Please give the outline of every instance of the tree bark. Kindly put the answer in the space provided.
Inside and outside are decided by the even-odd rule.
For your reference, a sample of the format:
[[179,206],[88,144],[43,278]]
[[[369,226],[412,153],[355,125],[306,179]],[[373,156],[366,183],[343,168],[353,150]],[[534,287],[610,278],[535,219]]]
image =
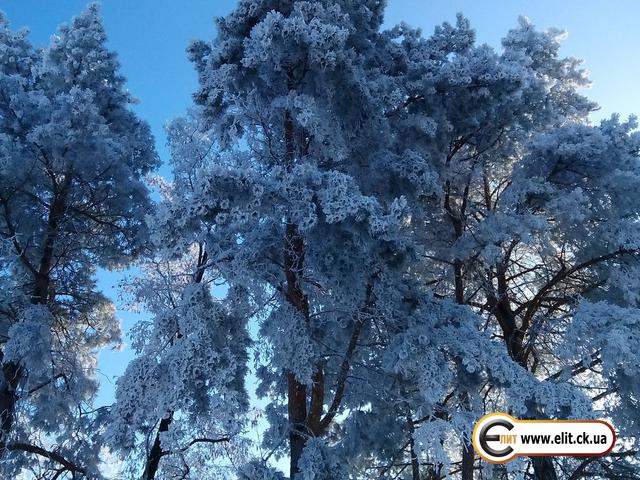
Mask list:
[[539,457],[531,457],[532,464],[534,471],[534,478],[537,480],[557,480],[557,476],[553,462],[551,457],[537,456]]
[[169,416],[161,420],[154,442],[146,461],[143,477],[146,480],[154,480],[163,454],[161,443],[161,434],[168,431],[170,425],[173,419],[173,414],[170,414]]
[[[285,296],[287,301],[304,317],[305,321],[309,322],[309,306],[308,299],[302,288],[301,281],[304,270],[305,245],[296,225],[292,223],[286,223],[283,254],[284,272],[286,280]],[[294,479],[299,470],[298,464],[310,433],[307,423],[307,386],[299,382],[292,371],[288,371],[286,375],[287,379],[287,401],[288,417],[290,428],[289,438],[290,454],[290,480]],[[292,169],[295,159],[296,144],[293,121],[290,112],[285,112],[284,123],[285,165],[287,169]],[[312,409],[315,414],[318,410],[317,399],[312,399]],[[316,376],[321,375],[317,368],[323,368],[319,365],[316,369]],[[324,392],[313,392],[316,396]],[[289,89],[294,88],[290,82]]]
[[[293,372],[289,371],[287,375],[288,393],[288,413],[290,428],[290,478],[294,479],[299,470],[298,464],[310,432],[307,431],[307,387],[298,381]],[[284,265],[286,280],[286,298],[298,311],[304,318],[306,322],[309,318],[309,309],[308,298],[303,292],[300,280],[304,267],[304,240],[299,234],[297,228],[294,224],[287,224],[285,234],[284,257]]]
[[13,427],[15,407],[18,399],[17,390],[22,377],[22,370],[19,365],[14,362],[3,363],[2,361],[4,354],[0,350],[0,363],[2,363],[2,372],[4,379],[4,384],[0,391],[0,424],[1,428],[0,435],[0,457],[6,445],[9,435]]
[[57,470],[58,473],[52,478],[58,478],[58,475],[67,472],[71,473],[72,478],[76,478],[76,473],[80,474],[84,477],[86,474],[86,470],[81,466],[73,462],[59,453],[47,450],[41,447],[27,443],[21,442],[14,442],[6,445],[5,448],[9,451],[19,451],[39,456],[59,463],[63,468]]
[[[49,208],[46,233],[43,244],[38,270],[34,272],[33,287],[31,298],[31,303],[35,305],[45,305],[49,302],[51,281],[50,273],[53,265],[54,251],[59,228],[66,209],[68,195],[72,180],[71,174],[67,173],[60,188],[54,187],[54,198]],[[18,389],[26,374],[20,364],[12,361],[3,363],[4,353],[0,350],[0,362],[4,379],[3,386],[0,390],[0,454],[5,448],[14,423],[16,405],[18,400]],[[21,255],[25,252],[16,252]]]
[[420,471],[420,465],[418,457],[415,448],[415,441],[414,436],[415,430],[412,416],[411,412],[409,408],[407,408],[407,426],[409,433],[409,447],[410,459],[412,475],[412,480],[421,480]]
[[[475,456],[474,449],[470,442],[463,440],[462,450],[461,454],[462,458],[461,467],[461,476],[462,480],[473,480],[473,476]],[[455,261],[454,266],[454,276],[455,296],[457,304],[464,304],[464,294],[463,271],[463,267],[461,261]],[[458,237],[462,235],[462,230],[461,226],[456,226],[456,234]],[[462,399],[464,403],[468,403],[468,398],[466,392]]]
[[475,456],[474,452],[473,447],[469,442],[464,442],[462,450],[462,454],[461,473],[463,480],[473,480],[474,464]]

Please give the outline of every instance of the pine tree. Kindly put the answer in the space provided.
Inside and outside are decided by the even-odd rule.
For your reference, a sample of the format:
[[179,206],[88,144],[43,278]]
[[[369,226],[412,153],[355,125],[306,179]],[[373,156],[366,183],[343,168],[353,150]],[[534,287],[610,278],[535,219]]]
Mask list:
[[185,119],[176,119],[168,128],[169,143],[172,154],[173,182],[169,185],[161,179],[157,179],[163,199],[151,222],[153,239],[157,247],[141,266],[141,274],[124,283],[132,304],[144,306],[153,316],[153,321],[135,326],[134,347],[139,355],[128,367],[117,383],[116,404],[110,415],[110,425],[107,432],[111,445],[126,456],[134,478],[138,476],[141,464],[145,480],[184,475],[198,465],[198,475],[222,478],[226,465],[216,466],[216,461],[232,452],[240,457],[247,443],[241,434],[247,419],[248,399],[244,384],[248,365],[249,336],[247,326],[251,307],[241,286],[227,291],[223,302],[212,294],[217,284],[223,281],[209,262],[210,250],[216,247],[206,241],[199,228],[178,238],[175,219],[189,220],[188,214],[180,209],[195,207],[194,196],[201,192],[196,188],[199,171],[213,162],[212,140],[201,132],[196,116]]
[[13,33],[4,17],[0,21],[0,229],[1,239],[0,314],[2,374],[0,378],[0,446],[4,475],[15,476],[22,468],[50,461],[53,474],[97,475],[101,412],[90,412],[90,403],[98,388],[95,373],[98,349],[119,343],[120,329],[112,303],[95,288],[95,272],[98,267],[111,268],[125,266],[142,251],[147,232],[143,219],[149,208],[149,197],[142,177],[158,164],[149,129],[129,108],[133,98],[126,92],[115,54],[106,48],[106,36],[95,4],[61,29],[46,49],[33,49],[24,31]]
[[[589,83],[577,60],[559,56],[561,31],[538,32],[526,19],[506,35],[500,51],[475,43],[475,34],[464,16],[440,26],[428,37],[404,24],[382,32],[383,1],[241,0],[233,14],[218,20],[218,36],[212,43],[196,42],[188,50],[200,78],[193,113],[170,126],[174,180],[162,185],[163,200],[148,221],[156,252],[132,287],[155,316],[140,332],[140,354],[119,383],[112,438],[115,446],[128,452],[142,451],[146,477],[216,471],[217,451],[206,444],[229,439],[242,444],[250,330],[255,334],[257,392],[266,402],[265,456],[249,460],[241,453],[236,475],[243,479],[276,480],[284,477],[268,461],[275,456],[288,459],[290,479],[391,478],[472,480],[479,470],[498,479],[533,473],[537,479],[559,479],[558,466],[571,477],[632,471],[637,425],[637,299],[638,143],[634,120],[622,124],[616,117],[593,127],[586,118],[596,106],[579,93]],[[554,462],[549,458],[519,459],[500,469],[478,464],[468,442],[476,419],[490,411],[507,411],[522,418],[612,417],[623,426],[629,449],[592,463],[569,458]],[[183,366],[204,357],[211,368],[195,372]],[[242,400],[212,409],[219,397]],[[227,288],[229,294],[213,297],[213,284]]]

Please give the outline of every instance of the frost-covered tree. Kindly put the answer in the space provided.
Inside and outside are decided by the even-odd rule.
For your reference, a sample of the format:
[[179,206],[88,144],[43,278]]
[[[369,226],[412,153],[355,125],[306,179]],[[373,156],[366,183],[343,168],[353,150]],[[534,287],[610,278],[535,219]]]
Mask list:
[[[154,255],[143,263],[140,274],[125,282],[124,288],[133,304],[142,306],[153,315],[153,321],[139,323],[135,328],[134,347],[139,355],[129,366],[117,383],[116,404],[110,417],[112,423],[107,433],[113,447],[127,455],[132,478],[142,469],[144,479],[187,477],[192,469],[200,476],[209,475],[224,479],[230,466],[220,459],[231,454],[240,458],[245,448],[241,435],[248,403],[244,382],[248,364],[249,335],[247,329],[251,306],[242,287],[233,287],[225,294],[224,302],[214,296],[214,288],[224,282],[209,260],[210,245],[197,230],[181,238],[181,242],[166,249],[162,237],[174,235],[178,224],[152,228],[152,238],[158,244]],[[157,184],[162,196],[157,215],[149,218],[153,226],[156,217],[189,218],[174,209],[179,207],[188,208],[194,205],[195,183],[201,168],[212,163],[213,141],[204,133],[193,114],[189,119],[177,119],[167,128],[172,156],[173,180],[170,185],[158,177]]]
[[[623,124],[615,117],[594,127],[585,119],[596,106],[578,93],[588,82],[577,60],[560,56],[560,31],[539,32],[525,19],[504,38],[500,51],[475,43],[474,31],[461,15],[455,25],[443,24],[428,38],[405,24],[382,32],[383,0],[240,0],[234,12],[218,21],[218,36],[212,43],[196,42],[188,49],[201,82],[193,113],[170,126],[174,179],[163,186],[163,201],[148,220],[156,253],[129,287],[155,316],[138,330],[139,355],[119,383],[111,439],[117,447],[141,458],[146,478],[176,475],[197,478],[214,470],[220,446],[243,431],[250,329],[255,328],[256,393],[266,401],[267,430],[258,457],[236,466],[237,478],[271,480],[284,478],[269,462],[274,456],[288,459],[291,480],[358,479],[525,478],[638,477],[633,458],[637,436],[637,312],[638,141],[634,120]],[[491,467],[476,460],[468,439],[479,416],[498,409],[523,418],[610,417],[624,432],[626,444],[606,459],[519,459],[505,467]],[[215,283],[229,291],[218,299],[212,294]]]
[[[584,336],[579,340],[586,363],[574,354],[568,357],[564,345],[576,345],[570,325],[586,328],[576,309],[584,298],[606,299],[611,307],[629,304],[619,290],[630,290],[620,276],[637,269],[637,209],[638,152],[634,121],[621,125],[616,117],[597,127],[585,125],[585,116],[595,106],[575,93],[586,81],[575,60],[558,58],[559,32],[538,33],[525,19],[504,38],[501,56],[471,45],[453,55],[442,55],[445,60],[428,82],[435,80],[435,97],[421,97],[418,90],[405,114],[411,122],[413,115],[428,115],[439,118],[437,125],[446,127],[418,147],[437,173],[439,196],[428,202],[423,233],[426,258],[422,275],[440,297],[454,298],[457,303],[469,305],[486,319],[486,330],[499,336],[512,359],[541,378],[583,386],[585,394],[597,401],[615,392],[611,370],[604,381],[574,377],[589,371],[592,361],[601,362],[600,340]],[[436,38],[460,49],[460,38],[469,38],[468,28],[461,21],[457,27],[436,30]],[[537,478],[557,478],[551,460],[537,457],[532,463]],[[533,403],[526,416],[553,415]],[[450,102],[436,103],[438,90],[446,93],[453,89]],[[411,66],[417,72],[427,72],[429,65],[412,60]],[[628,326],[617,333],[612,324],[605,331],[613,337],[624,335]],[[488,391],[483,409],[496,410]],[[492,389],[491,382],[471,385],[471,389]],[[610,385],[607,389],[592,391],[598,384]],[[472,468],[472,455],[461,467]],[[452,393],[448,401],[450,406],[458,396]],[[618,410],[605,410],[608,417]],[[408,135],[417,135],[408,127]]]
[[106,48],[106,37],[96,6],[92,6],[58,31],[47,48],[35,50],[28,41],[26,31],[12,32],[5,17],[0,17],[0,319],[0,463],[3,477],[10,478],[25,468],[41,472],[39,478],[86,475],[96,477],[104,411],[92,411],[91,402],[97,390],[96,366],[98,349],[119,342],[120,331],[113,304],[95,288],[96,267],[112,268],[126,265],[142,250],[147,232],[143,219],[150,206],[143,176],[158,164],[149,129],[129,108],[133,100],[125,88],[115,54]]

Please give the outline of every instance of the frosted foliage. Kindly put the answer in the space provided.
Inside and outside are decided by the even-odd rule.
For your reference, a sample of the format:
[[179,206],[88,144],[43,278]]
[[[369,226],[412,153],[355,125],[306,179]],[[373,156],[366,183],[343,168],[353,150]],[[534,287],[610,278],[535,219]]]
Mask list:
[[640,265],[625,265],[611,272],[610,283],[613,288],[619,291],[624,303],[630,306],[636,307],[640,306]]
[[279,308],[272,311],[261,327],[261,337],[269,342],[270,362],[276,365],[288,365],[290,370],[294,373],[300,382],[308,385],[312,384],[313,369],[308,359],[316,356],[316,348],[304,319],[297,311],[285,303]]
[[24,29],[14,33],[4,15],[0,15],[0,266],[0,363],[0,432],[1,462],[11,476],[35,467],[43,478],[99,477],[100,452],[103,447],[104,411],[91,406],[98,390],[97,360],[100,349],[119,345],[121,333],[114,305],[96,289],[95,269],[128,266],[143,250],[148,234],[144,219],[151,207],[143,177],[159,164],[148,125],[137,117],[130,108],[133,101],[124,84],[115,52],[109,51],[98,5],[90,5],[87,10],[59,29],[45,48],[33,48]]
[[448,422],[437,418],[426,423],[416,431],[415,438],[420,446],[420,450],[428,454],[431,461],[437,464],[442,464],[446,470],[450,461],[449,454],[444,446],[446,441],[451,439],[451,427]]
[[620,307],[603,302],[591,303],[583,300],[578,306],[575,312],[576,321],[567,330],[565,347],[566,351],[589,365],[593,349],[602,349],[603,367],[609,372],[619,367],[628,375],[635,375],[640,365],[635,345],[639,335],[638,328],[640,320],[640,312],[634,309]]
[[[125,450],[133,449],[137,433],[151,430],[157,420],[167,416],[169,412],[179,412],[189,418],[193,416],[191,428],[202,433],[226,435],[232,433],[237,429],[235,417],[244,409],[246,401],[243,384],[246,359],[243,352],[247,345],[236,335],[243,322],[235,317],[235,313],[215,301],[204,284],[191,284],[183,288],[182,298],[175,308],[166,310],[156,317],[154,329],[150,333],[152,341],[146,344],[139,357],[128,366],[126,372],[118,381],[116,395],[116,407],[112,413],[113,423],[107,431],[115,445]],[[166,444],[188,440],[179,438],[182,434],[188,438],[190,430],[186,430],[171,441],[167,438]]]
[[[616,397],[608,399],[605,405],[606,410],[620,430],[630,442],[636,442],[635,433],[640,426],[637,419],[638,397],[639,393],[637,380],[640,370],[640,359],[638,352],[640,312],[635,308],[625,308],[602,301],[593,303],[583,299],[576,308],[574,321],[568,329],[562,352],[571,359],[587,367],[592,367],[595,362],[602,364],[604,384],[601,391],[615,393]],[[598,357],[593,356],[595,352],[599,353]]]
[[300,460],[301,478],[305,480],[330,480],[338,478],[346,478],[348,474],[340,463],[339,457],[321,440],[314,439],[307,442],[305,449]]
[[[153,314],[150,320],[139,324],[133,329],[132,340],[138,355],[117,382],[116,403],[110,413],[111,423],[105,433],[113,449],[124,457],[132,476],[138,476],[141,464],[148,473],[153,460],[153,445],[158,445],[163,453],[157,456],[153,474],[157,478],[172,478],[176,475],[186,475],[192,467],[201,475],[227,478],[229,471],[228,461],[242,465],[246,460],[246,441],[242,436],[248,402],[245,386],[250,339],[246,330],[249,306],[243,287],[227,288],[223,301],[212,294],[219,275],[208,260],[215,251],[206,249],[196,233],[179,243],[185,247],[180,255],[178,245],[167,245],[142,263],[139,273],[126,279],[122,287],[131,308],[144,308]],[[211,152],[205,147],[206,137],[185,134],[194,126],[190,123],[174,122],[169,128],[174,153],[176,174],[174,183],[163,183],[163,201],[166,206],[195,196],[195,174]],[[149,222],[153,238],[177,232],[173,227],[153,222],[150,214]],[[194,151],[203,156],[190,162],[187,157]],[[154,218],[162,217],[165,213],[160,209],[153,213]]]
[[[154,179],[162,199],[145,217],[153,253],[125,288],[133,303],[149,308],[154,318],[135,327],[137,357],[120,380],[108,435],[114,448],[130,456],[130,465],[153,464],[153,445],[162,447],[157,475],[169,476],[195,437],[242,439],[247,427],[245,377],[252,366],[258,402],[264,402],[264,431],[252,451],[234,463],[239,478],[278,479],[275,462],[291,459],[293,480],[400,478],[409,474],[408,465],[420,470],[420,478],[469,478],[469,458],[462,455],[475,421],[489,411],[507,411],[522,418],[590,418],[608,416],[627,423],[629,442],[638,434],[632,411],[637,399],[638,362],[634,355],[636,299],[624,276],[635,282],[639,241],[639,139],[634,118],[624,122],[615,116],[594,126],[586,121],[595,105],[579,93],[589,82],[578,60],[560,56],[560,30],[539,31],[526,18],[505,35],[501,50],[477,44],[471,24],[461,15],[426,36],[405,24],[381,31],[384,1],[320,0],[240,0],[232,14],[217,20],[217,37],[211,42],[195,41],[188,50],[200,79],[194,107],[167,127],[173,180]],[[494,473],[514,478],[542,474],[538,463],[524,459]],[[192,476],[218,467],[220,450],[212,446],[210,458],[188,465]],[[589,475],[601,475],[610,465],[589,463]],[[565,471],[575,473],[580,461],[568,458]],[[88,103],[82,91],[66,93]],[[228,292],[214,299],[216,287]]]
[[[347,61],[350,54],[345,48],[349,35],[349,26],[348,19],[337,4],[327,6],[312,2],[295,2],[291,13],[286,17],[279,12],[273,11],[267,13],[262,21],[252,29],[251,34],[244,46],[245,54],[242,63],[245,68],[259,68],[268,63],[276,72],[289,66],[305,61],[309,62],[310,67],[322,70],[332,70]],[[300,45],[299,57],[290,47],[291,43]]]
[[[633,319],[636,298],[622,278],[635,272],[638,241],[638,137],[634,118],[624,123],[615,116],[595,126],[585,120],[596,106],[578,92],[590,83],[578,60],[560,56],[562,31],[539,31],[524,17],[505,37],[500,50],[477,44],[470,23],[461,15],[427,36],[405,24],[381,32],[384,2],[242,0],[230,15],[217,20],[218,36],[211,42],[195,41],[188,50],[200,79],[194,108],[169,126],[174,182],[161,184],[163,199],[148,220],[152,242],[166,261],[177,261],[196,243],[206,252],[205,274],[237,291],[256,337],[255,371],[269,424],[261,445],[275,456],[293,456],[291,476],[296,479],[399,477],[415,455],[422,476],[456,469],[474,422],[486,412],[500,410],[522,417],[591,418],[599,415],[589,382],[628,391],[634,363],[631,348],[600,345],[599,329],[586,327],[577,299],[619,306]],[[182,307],[161,308],[152,324],[139,328],[154,338],[167,338],[166,330],[179,329],[186,336],[173,341],[198,366],[202,360],[194,353],[215,343]],[[619,322],[600,322],[603,337],[622,339],[630,328]],[[142,355],[158,362],[158,340],[141,344]],[[604,372],[588,372],[575,363],[584,358],[603,363]],[[164,392],[153,415],[178,408]],[[180,381],[171,379],[183,402],[198,399],[196,391],[180,390]],[[513,466],[514,478],[535,466],[526,460]],[[257,477],[264,474],[259,460],[245,465]],[[624,359],[624,365],[613,366],[612,358]]]
[[505,469],[511,479],[515,480],[523,480],[526,476],[526,464],[523,458],[517,458],[505,465]]
[[24,310],[22,319],[10,327],[7,335],[9,339],[4,346],[4,360],[8,362],[20,362],[30,373],[30,378],[36,386],[44,379],[48,378],[49,372],[46,371],[51,363],[52,340],[51,327],[54,319],[47,308],[36,306]]
[[238,474],[240,480],[284,480],[285,478],[281,472],[262,463],[257,461],[244,464],[240,468]]
[[581,395],[564,385],[555,385],[549,382],[540,382],[510,359],[500,344],[490,339],[484,332],[480,332],[476,323],[479,319],[464,307],[446,303],[430,301],[414,312],[409,319],[407,330],[394,338],[386,354],[385,365],[395,373],[399,373],[406,377],[417,375],[423,384],[427,405],[435,405],[444,395],[443,387],[455,380],[455,360],[459,359],[468,374],[478,374],[484,371],[489,375],[495,388],[504,388],[509,398],[508,407],[518,414],[527,414],[527,401],[533,398],[550,409],[549,414],[554,414],[563,407],[573,407],[578,417],[585,412],[581,409],[588,409]]

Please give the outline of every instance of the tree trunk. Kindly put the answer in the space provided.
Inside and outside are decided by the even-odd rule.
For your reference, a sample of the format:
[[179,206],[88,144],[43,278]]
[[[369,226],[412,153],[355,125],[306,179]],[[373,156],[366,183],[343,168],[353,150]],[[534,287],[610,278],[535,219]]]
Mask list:
[[[473,474],[475,455],[472,445],[468,442],[463,440],[462,451],[461,474],[462,480],[473,480]],[[455,297],[458,304],[465,304],[464,295],[463,270],[462,263],[459,261],[454,261],[454,275]],[[456,226],[456,236],[461,236],[462,230],[460,227]],[[462,399],[463,403],[468,403],[468,398],[465,392]]]
[[551,457],[545,456],[537,456],[532,458],[532,464],[534,471],[534,478],[537,480],[557,480],[557,476],[553,462]]
[[[13,362],[7,362],[2,365],[2,373],[4,377],[4,384],[0,391],[0,455],[7,443],[9,435],[13,427],[15,407],[18,399],[17,390],[19,384],[22,377],[22,370],[19,365]],[[0,364],[2,362],[3,354],[0,350]]]
[[473,480],[474,464],[475,456],[474,452],[473,447],[469,442],[464,442],[462,451],[462,455],[461,472],[462,480]]
[[306,386],[297,381],[293,372],[287,373],[288,389],[288,412],[290,427],[289,441],[290,443],[290,478],[294,479],[296,474],[299,473],[299,461],[302,455],[306,442],[308,434],[306,431]]
[[[303,277],[305,249],[304,240],[295,224],[287,223],[285,233],[283,256],[284,271],[286,280],[286,287],[285,291],[286,299],[304,318],[308,323],[309,319],[309,308],[308,299],[302,288],[301,279]],[[310,433],[307,423],[307,387],[298,381],[293,372],[287,371],[287,377],[288,395],[287,402],[290,431],[289,437],[290,455],[290,480],[294,479],[299,470],[298,464]],[[295,160],[296,143],[293,120],[290,113],[286,112],[284,118],[285,165],[288,169],[292,168]],[[290,80],[288,87],[291,91],[293,87]],[[313,411],[317,410],[317,406],[312,406]]]
[[412,472],[412,480],[421,480],[420,471],[420,465],[418,457],[415,448],[415,443],[414,436],[415,430],[412,416],[411,412],[409,408],[407,408],[407,425],[409,433],[409,446],[410,460]]
[[163,432],[167,432],[174,416],[171,413],[171,415],[161,420],[153,445],[149,453],[145,466],[143,477],[144,480],[154,480],[163,454],[161,443],[161,435]]
[[[506,346],[509,354],[513,360],[517,362],[524,368],[529,370],[527,363],[527,357],[524,346],[524,339],[527,331],[523,328],[518,328],[508,295],[508,287],[505,268],[501,266],[497,269],[496,276],[498,283],[498,293],[499,297],[490,299],[494,313],[502,330]],[[534,478],[537,480],[557,480],[557,476],[554,465],[550,457],[532,457],[532,464],[534,471]]]
[[[53,264],[55,242],[58,234],[58,230],[66,208],[68,194],[72,179],[71,175],[67,173],[59,191],[54,193],[54,199],[50,206],[48,214],[46,235],[44,239],[42,253],[37,271],[34,273],[31,303],[35,305],[45,305],[49,302],[51,284],[50,275]],[[4,450],[14,422],[16,404],[18,400],[18,388],[25,374],[23,368],[16,362],[3,363],[4,353],[0,350],[0,362],[4,379],[3,385],[0,389],[0,450]]]
[[[309,434],[306,423],[307,419],[307,387],[296,379],[295,374],[289,370],[287,374],[288,394],[288,413],[290,428],[290,478],[293,480],[299,471],[298,464],[306,443]],[[301,287],[300,280],[304,267],[304,242],[295,225],[287,224],[286,229],[284,252],[284,264],[287,283],[286,292],[287,299],[308,322],[309,310],[308,300]]]

